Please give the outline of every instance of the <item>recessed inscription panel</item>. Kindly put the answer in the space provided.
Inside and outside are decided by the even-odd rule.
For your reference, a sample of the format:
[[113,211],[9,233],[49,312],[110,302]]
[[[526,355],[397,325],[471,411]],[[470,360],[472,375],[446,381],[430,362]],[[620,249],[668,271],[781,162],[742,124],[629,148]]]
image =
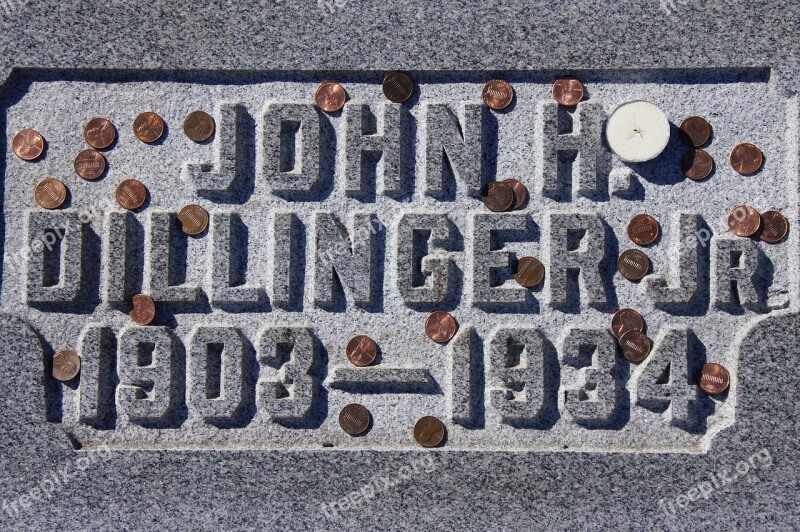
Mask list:
[[[738,343],[755,320],[798,304],[788,271],[798,255],[794,235],[776,245],[734,236],[726,225],[730,210],[757,195],[770,200],[756,209],[780,211],[796,221],[797,101],[777,95],[765,76],[755,71],[679,77],[585,73],[585,100],[572,110],[552,101],[552,77],[538,74],[510,74],[515,100],[503,111],[488,110],[480,99],[486,76],[413,75],[417,92],[403,105],[385,99],[378,76],[343,73],[335,77],[350,98],[342,111],[330,115],[314,107],[315,76],[254,76],[208,83],[141,80],[102,83],[64,75],[61,80],[28,78],[7,111],[6,138],[29,126],[48,138],[47,156],[32,164],[6,154],[2,310],[26,318],[52,350],[74,348],[83,359],[79,381],[46,388],[46,415],[88,449],[103,444],[118,448],[417,449],[412,427],[422,416],[436,416],[446,424],[445,449],[703,452],[721,430],[735,422]],[[674,125],[666,151],[655,161],[627,165],[614,157],[603,136],[607,117],[622,103],[639,99],[656,103]],[[107,116],[118,129],[117,143],[104,153],[110,169],[100,180],[86,182],[72,172],[73,157],[85,147],[81,127],[93,116]],[[714,131],[705,149],[716,161],[715,173],[700,183],[685,178],[679,165],[687,149],[674,126],[692,115],[707,117]],[[628,306],[643,315],[652,352],[638,365],[624,359],[610,330],[612,313]],[[530,198],[519,211],[492,214],[480,199],[483,184],[512,177],[527,186]],[[786,138],[782,152],[767,152],[760,172],[742,177],[727,163],[730,150],[742,141],[766,146]],[[61,210],[46,211],[37,205],[32,189],[46,176],[63,180],[71,195]],[[705,362],[719,362],[731,372],[731,389],[712,398],[699,389],[699,371]],[[634,247],[647,253],[652,269],[640,282],[630,282],[617,272],[617,255]],[[643,248],[628,240],[627,224],[638,212],[654,216],[662,229],[655,243]],[[132,177],[148,187],[148,200],[136,211],[123,212],[114,200],[117,184]],[[197,144],[184,135],[180,124],[196,109],[211,113],[217,126],[213,138]],[[142,112],[155,111],[167,124],[163,137],[151,145],[137,141],[130,124]],[[372,416],[369,429],[354,438],[339,427],[339,411],[351,402],[364,405]],[[459,326],[450,342],[436,343],[425,334],[425,319],[435,310],[449,311]],[[530,290],[514,281],[516,260],[529,255],[544,263],[544,282]],[[358,368],[347,359],[346,344],[356,335],[368,335],[378,346],[373,364]],[[209,212],[208,230],[194,236],[183,234],[177,212],[196,203]],[[133,294],[148,293],[156,301],[157,315],[150,326],[137,326],[128,315]],[[34,124],[30,118],[42,104],[52,107],[52,120]]]

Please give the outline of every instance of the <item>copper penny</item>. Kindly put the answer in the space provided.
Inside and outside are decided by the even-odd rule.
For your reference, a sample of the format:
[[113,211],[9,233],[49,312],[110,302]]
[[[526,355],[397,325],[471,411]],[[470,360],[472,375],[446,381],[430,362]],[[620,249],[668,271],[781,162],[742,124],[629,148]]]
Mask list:
[[186,234],[194,236],[204,232],[208,225],[209,217],[208,212],[201,206],[195,204],[191,204],[182,208],[178,215],[178,219],[182,222],[182,229]]
[[340,111],[345,104],[347,95],[345,89],[339,84],[333,81],[323,81],[318,87],[316,91],[315,98],[316,105],[325,112],[332,113]]
[[486,106],[494,110],[501,110],[507,107],[512,101],[514,94],[513,88],[507,81],[501,80],[489,80],[484,86],[482,93],[482,99]]
[[391,101],[397,103],[401,103],[407,101],[412,95],[414,87],[413,81],[409,75],[403,72],[394,71],[387,74],[383,81],[382,87],[385,97]]
[[101,153],[93,149],[88,149],[80,152],[76,157],[74,161],[74,170],[80,177],[86,180],[93,180],[102,176],[106,169],[106,159]]
[[621,309],[614,314],[611,321],[611,329],[613,334],[618,338],[631,331],[642,331],[644,327],[644,321],[641,315],[633,309],[625,308],[626,309]]
[[682,121],[679,127],[680,132],[680,136],[684,142],[693,147],[699,147],[703,145],[709,140],[711,133],[711,126],[703,117],[695,116],[690,116]]
[[132,308],[129,315],[133,321],[139,325],[147,325],[151,323],[155,315],[155,304],[153,299],[149,295],[143,294],[138,294],[132,297]]
[[422,446],[428,448],[436,447],[441,444],[445,436],[445,426],[438,418],[431,416],[426,416],[419,419],[415,424],[413,432],[415,440]]
[[525,256],[519,259],[517,263],[517,267],[514,278],[518,284],[527,288],[532,288],[539,284],[543,279],[545,271],[543,264],[537,258]]
[[750,143],[743,143],[736,146],[732,151],[730,155],[730,163],[734,170],[740,174],[745,175],[753,174],[759,170],[763,163],[763,153],[758,147]]
[[144,112],[137,116],[133,123],[133,131],[136,137],[141,141],[147,143],[153,143],[160,139],[164,131],[164,121],[159,115],[154,112]]
[[565,77],[555,81],[552,88],[553,97],[561,106],[571,107],[575,106],[583,99],[584,93],[584,87],[581,81],[573,77]]
[[760,237],[764,242],[771,243],[776,243],[781,241],[786,235],[788,231],[788,221],[784,215],[777,211],[767,211],[761,214],[761,218],[763,227]]
[[425,332],[430,339],[438,343],[445,343],[452,339],[456,332],[458,327],[455,318],[445,311],[435,311],[428,316],[425,323]]
[[37,184],[35,191],[35,199],[40,206],[46,209],[55,209],[61,206],[64,202],[66,198],[67,192],[66,186],[60,180],[52,178],[46,178]]
[[115,195],[117,203],[122,207],[129,210],[134,210],[140,207],[146,200],[148,191],[144,184],[135,179],[126,179],[119,184],[116,189]]
[[81,365],[81,359],[74,350],[66,350],[58,350],[53,357],[53,365],[52,374],[55,379],[64,382],[72,380],[79,374]]
[[493,212],[502,212],[507,210],[514,205],[515,199],[514,189],[508,183],[504,182],[493,181],[487,184],[484,189],[483,202],[488,209]]
[[659,224],[653,216],[646,214],[638,214],[629,221],[627,228],[627,232],[630,239],[635,243],[641,246],[645,246],[654,242],[658,237],[660,230]]
[[116,137],[116,128],[108,119],[96,117],[89,121],[84,128],[84,137],[86,141],[92,148],[99,149],[104,149],[110,146],[114,141]]
[[523,207],[528,198],[528,191],[524,184],[518,180],[514,179],[506,179],[501,182],[508,184],[512,189],[514,196],[514,201],[510,209],[513,210],[517,210]]
[[364,335],[360,335],[352,338],[348,343],[346,347],[346,354],[350,362],[356,366],[362,367],[370,365],[375,359],[377,355],[377,344],[369,337]]
[[638,280],[644,277],[648,273],[650,266],[649,257],[642,251],[635,249],[629,249],[620,254],[617,262],[618,270],[622,276],[629,280]]
[[632,330],[625,333],[619,339],[619,343],[622,350],[623,357],[627,360],[633,362],[639,362],[645,359],[651,351],[651,343],[649,338],[641,331]]
[[731,210],[728,217],[728,225],[730,230],[736,235],[742,237],[749,237],[755,234],[759,229],[761,225],[761,217],[758,211],[752,207],[747,205],[740,205]]
[[195,142],[203,142],[209,139],[215,133],[215,122],[213,117],[206,112],[197,110],[189,114],[185,120],[183,126],[184,132],[189,139]]
[[730,375],[727,369],[721,365],[716,363],[707,363],[702,366],[699,385],[703,391],[710,395],[714,395],[722,393],[729,388],[730,380]]
[[681,170],[685,176],[692,180],[697,181],[703,180],[711,174],[715,165],[713,158],[706,151],[699,149],[695,149],[686,153],[680,163]]
[[12,148],[15,154],[21,159],[25,161],[32,161],[40,157],[44,150],[45,146],[45,140],[41,134],[32,129],[23,129],[16,134],[12,141]]
[[352,436],[358,435],[364,432],[369,426],[371,415],[367,408],[359,404],[353,403],[347,405],[340,411],[338,420],[341,428],[347,433]]

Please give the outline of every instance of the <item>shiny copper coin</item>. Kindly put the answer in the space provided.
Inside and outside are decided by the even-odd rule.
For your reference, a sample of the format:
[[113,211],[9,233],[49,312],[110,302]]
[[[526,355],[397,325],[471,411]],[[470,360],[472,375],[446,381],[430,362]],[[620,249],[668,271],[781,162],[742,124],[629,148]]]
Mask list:
[[61,206],[65,201],[67,194],[66,186],[60,180],[52,178],[46,178],[37,184],[35,191],[35,199],[40,206],[46,209],[55,209]]
[[622,350],[623,357],[627,360],[633,362],[639,362],[645,359],[651,351],[651,344],[650,340],[643,332],[634,330],[624,333],[619,339],[619,343]]
[[649,270],[650,266],[649,257],[641,251],[636,249],[629,249],[620,254],[617,262],[618,270],[627,280],[638,280],[644,277]]
[[584,93],[584,87],[581,81],[572,77],[565,77],[555,81],[552,88],[553,97],[561,106],[571,107],[575,106],[583,99]]
[[730,212],[727,220],[729,228],[735,235],[742,237],[749,237],[755,234],[759,229],[761,225],[761,217],[758,211],[752,207],[747,205],[739,205]]
[[523,207],[528,198],[528,193],[527,189],[523,183],[515,179],[506,179],[501,182],[507,184],[512,188],[514,196],[514,201],[509,209],[513,210],[517,210]]
[[32,161],[40,157],[44,150],[45,146],[45,140],[41,134],[32,129],[23,129],[16,134],[12,141],[12,148],[15,154],[21,159],[25,161]]
[[338,420],[341,428],[347,433],[352,436],[358,435],[364,432],[369,426],[371,415],[367,408],[359,404],[354,403],[346,405],[340,412]]
[[537,259],[533,257],[521,257],[517,263],[517,267],[514,278],[518,284],[527,288],[532,288],[539,284],[543,279],[545,271],[543,264]]
[[215,133],[215,123],[214,118],[204,111],[194,111],[188,115],[184,122],[183,126],[184,132],[189,139],[195,142],[203,142],[209,139]]
[[685,176],[692,180],[697,181],[703,180],[711,174],[715,165],[713,158],[706,151],[699,149],[695,149],[686,153],[680,162],[681,170]]
[[348,343],[346,347],[346,353],[350,362],[356,366],[362,367],[370,365],[375,359],[377,355],[377,344],[369,337],[364,335],[360,335],[352,338]]
[[721,365],[716,363],[707,363],[703,365],[701,372],[699,386],[703,391],[710,395],[714,395],[722,393],[727,390],[730,384],[730,375],[727,369]]
[[164,121],[159,115],[153,112],[144,112],[137,116],[133,123],[133,131],[136,137],[141,141],[147,143],[153,143],[160,139],[164,131]]
[[618,338],[631,331],[642,331],[644,326],[644,321],[641,315],[633,309],[626,308],[618,311],[613,315],[611,322],[611,329],[613,334]]
[[425,332],[430,339],[438,343],[445,343],[452,339],[456,332],[458,327],[455,318],[445,311],[435,311],[428,316],[425,323]]
[[631,241],[641,246],[645,246],[654,242],[658,237],[660,230],[659,224],[653,216],[646,214],[638,214],[631,219],[627,226],[627,233]]
[[182,208],[178,215],[178,219],[182,222],[182,229],[186,234],[194,236],[204,232],[208,225],[209,217],[208,212],[201,206],[195,204],[191,204]]
[[345,104],[347,95],[345,89],[339,84],[333,81],[323,81],[318,87],[315,96],[315,101],[317,106],[324,111],[328,113],[332,113],[340,111]]
[[110,146],[114,141],[116,137],[116,130],[114,125],[108,119],[96,117],[89,121],[84,128],[84,137],[86,141],[92,148],[99,149],[104,149]]
[[763,227],[760,237],[764,242],[771,243],[776,243],[781,241],[786,235],[788,231],[788,221],[784,215],[777,211],[767,211],[761,214],[761,218]]
[[689,145],[695,147],[699,147],[705,144],[711,136],[711,126],[703,117],[695,116],[690,116],[682,121],[679,127],[681,139]]
[[385,97],[391,101],[397,103],[401,103],[407,101],[411,96],[413,92],[414,86],[412,79],[408,74],[401,72],[395,71],[387,74],[383,81],[382,87]]
[[488,209],[493,212],[502,212],[507,210],[514,205],[515,199],[514,191],[508,183],[502,182],[494,181],[487,184],[484,189],[483,202]]
[[734,170],[740,174],[745,175],[753,174],[759,170],[763,163],[763,154],[759,148],[753,144],[749,143],[743,143],[736,146],[732,151],[730,155],[730,163]]
[[507,107],[512,101],[514,94],[513,88],[507,81],[501,80],[489,80],[484,86],[482,94],[483,101],[487,107],[496,110],[501,110]]
[[102,176],[106,169],[106,158],[99,152],[92,149],[88,149],[80,152],[74,160],[74,168],[77,175],[86,180],[93,180]]
[[126,179],[119,184],[116,189],[115,195],[117,203],[122,207],[129,210],[134,210],[140,207],[146,200],[148,191],[144,184],[135,179]]
[[413,432],[415,440],[422,446],[428,448],[436,447],[441,444],[444,439],[446,431],[443,423],[438,418],[431,416],[426,416],[419,419],[415,424]]
[[155,315],[155,304],[153,299],[149,295],[143,294],[138,294],[132,297],[132,309],[129,313],[129,315],[133,321],[139,325],[147,325],[151,323]]
[[65,350],[67,349],[56,352],[53,358],[53,365],[52,374],[55,379],[64,382],[72,380],[79,374],[81,365],[81,359],[74,350]]

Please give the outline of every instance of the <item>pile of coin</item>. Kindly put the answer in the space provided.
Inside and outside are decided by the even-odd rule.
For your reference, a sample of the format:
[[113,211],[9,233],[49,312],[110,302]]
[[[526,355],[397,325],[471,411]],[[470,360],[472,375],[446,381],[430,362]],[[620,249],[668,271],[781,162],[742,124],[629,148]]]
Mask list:
[[522,209],[528,198],[528,191],[524,184],[518,180],[514,179],[506,179],[502,181],[494,181],[487,184],[484,188],[482,197],[484,205],[492,212],[502,212]]
[[740,237],[748,237],[757,236],[764,242],[773,244],[782,241],[788,233],[788,221],[784,215],[777,211],[771,210],[762,214],[754,208],[748,205],[740,205],[731,210],[728,217],[728,226],[732,233]]
[[651,348],[651,342],[647,335],[643,332],[645,323],[643,317],[635,310],[629,308],[625,308],[616,312],[613,316],[611,322],[611,330],[613,334],[617,339],[624,358],[629,361],[637,363],[642,361],[649,355]]

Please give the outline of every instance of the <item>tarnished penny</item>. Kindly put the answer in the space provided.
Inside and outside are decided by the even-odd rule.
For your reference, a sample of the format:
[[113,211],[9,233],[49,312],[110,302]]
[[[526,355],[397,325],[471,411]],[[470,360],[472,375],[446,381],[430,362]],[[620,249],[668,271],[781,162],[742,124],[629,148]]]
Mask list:
[[681,170],[686,177],[692,180],[697,181],[703,180],[711,174],[715,165],[712,156],[705,151],[700,149],[695,149],[686,153],[680,162]]
[[64,382],[72,380],[79,374],[81,366],[81,359],[74,350],[68,350],[66,349],[57,351],[54,356],[52,361],[53,365],[52,374],[55,379]]
[[116,189],[115,195],[117,203],[122,207],[129,210],[134,210],[140,207],[146,200],[148,191],[144,184],[135,179],[126,179],[119,184]]
[[195,204],[191,204],[182,208],[178,215],[178,219],[182,222],[182,229],[186,234],[194,236],[204,232],[208,225],[209,217],[208,212],[201,206]]
[[141,141],[147,143],[153,143],[160,139],[164,131],[164,121],[159,115],[154,112],[144,112],[137,116],[133,123],[133,131],[136,137]]
[[132,309],[129,313],[129,315],[133,321],[139,325],[147,325],[151,323],[155,315],[155,304],[153,299],[149,295],[143,294],[138,294],[132,297]]
[[370,365],[375,359],[377,355],[377,344],[369,337],[364,335],[360,335],[352,338],[348,343],[346,347],[346,353],[350,362],[356,366],[362,367]]
[[184,132],[189,139],[195,142],[203,142],[209,139],[215,133],[215,122],[213,117],[206,112],[197,110],[189,114],[185,120],[183,126]]
[[61,206],[65,201],[67,194],[66,186],[60,180],[52,178],[46,178],[37,184],[35,191],[35,199],[40,206],[46,209],[55,209]]
[[501,80],[489,80],[484,86],[482,93],[482,99],[486,106],[495,110],[501,110],[507,107],[512,101],[514,94],[513,88],[507,81]]
[[651,343],[649,338],[641,331],[632,330],[624,334],[619,338],[619,342],[623,356],[627,360],[633,362],[639,362],[645,359],[651,351]]
[[517,210],[523,207],[528,198],[528,191],[524,184],[518,180],[514,179],[506,179],[501,182],[511,186],[514,197],[514,200],[510,208],[512,210]]
[[445,435],[445,426],[438,418],[431,416],[426,416],[419,419],[415,424],[413,432],[415,440],[423,447],[430,448],[440,445],[444,439]]
[[721,365],[716,363],[707,363],[703,365],[700,376],[699,387],[708,394],[713,395],[722,393],[729,388],[730,380],[730,375],[727,369]]
[[680,135],[681,139],[687,144],[694,147],[699,147],[703,145],[709,140],[711,133],[711,126],[703,117],[695,116],[690,116],[683,120],[679,127]]
[[99,149],[104,149],[110,146],[114,141],[116,137],[116,129],[112,122],[105,118],[96,117],[89,121],[84,128],[84,137],[86,141],[92,148]]
[[369,426],[371,416],[369,411],[362,405],[354,403],[346,405],[340,412],[338,420],[341,428],[347,433],[352,436],[358,435],[364,432]]
[[644,321],[641,315],[633,309],[625,308],[626,309],[621,309],[614,314],[611,321],[611,328],[612,332],[617,338],[621,338],[625,334],[631,331],[642,331],[644,327]]
[[649,257],[642,251],[635,249],[629,249],[620,254],[617,262],[618,270],[627,280],[638,280],[644,277],[649,270],[650,264]]
[[768,243],[776,243],[781,241],[786,235],[788,231],[788,220],[783,214],[777,211],[767,211],[761,214],[761,218],[763,229],[760,235],[761,240]]
[[584,87],[581,81],[573,77],[565,77],[555,81],[552,88],[553,97],[561,106],[571,107],[575,106],[583,99],[584,93]]
[[406,101],[411,97],[414,87],[413,81],[409,75],[403,72],[394,71],[387,74],[383,81],[382,87],[385,97],[391,101],[397,103],[401,103]]
[[635,243],[642,246],[648,245],[654,242],[658,237],[660,230],[659,224],[653,216],[646,214],[638,214],[631,219],[627,226],[627,232],[630,239]]
[[12,148],[15,154],[21,159],[25,161],[32,161],[40,157],[44,150],[45,146],[45,140],[41,134],[32,129],[23,129],[16,134],[12,141]]
[[93,149],[88,149],[80,152],[76,157],[74,161],[74,170],[80,177],[86,180],[93,180],[102,176],[106,168],[106,161],[104,155]]
[[537,258],[525,256],[519,259],[517,263],[517,267],[514,278],[518,284],[527,288],[532,288],[539,284],[543,279],[545,271],[543,264]]
[[340,111],[346,103],[346,91],[341,85],[333,81],[323,81],[318,87],[315,94],[315,101],[317,106],[324,111],[328,113],[332,113]]
[[732,151],[730,155],[730,163],[733,169],[740,174],[745,175],[753,174],[759,170],[763,163],[763,153],[758,147],[750,143],[743,143],[736,146]]
[[445,311],[435,311],[428,316],[425,323],[425,332],[430,339],[438,343],[445,343],[452,339],[456,332],[458,327],[455,318]]
[[493,212],[502,212],[507,210],[515,203],[515,196],[514,191],[508,183],[504,182],[493,181],[486,185],[483,192],[483,202],[488,209]]
[[758,211],[749,205],[740,205],[731,210],[728,217],[728,225],[730,230],[736,235],[742,237],[749,237],[753,235],[759,230],[761,223],[761,217]]

